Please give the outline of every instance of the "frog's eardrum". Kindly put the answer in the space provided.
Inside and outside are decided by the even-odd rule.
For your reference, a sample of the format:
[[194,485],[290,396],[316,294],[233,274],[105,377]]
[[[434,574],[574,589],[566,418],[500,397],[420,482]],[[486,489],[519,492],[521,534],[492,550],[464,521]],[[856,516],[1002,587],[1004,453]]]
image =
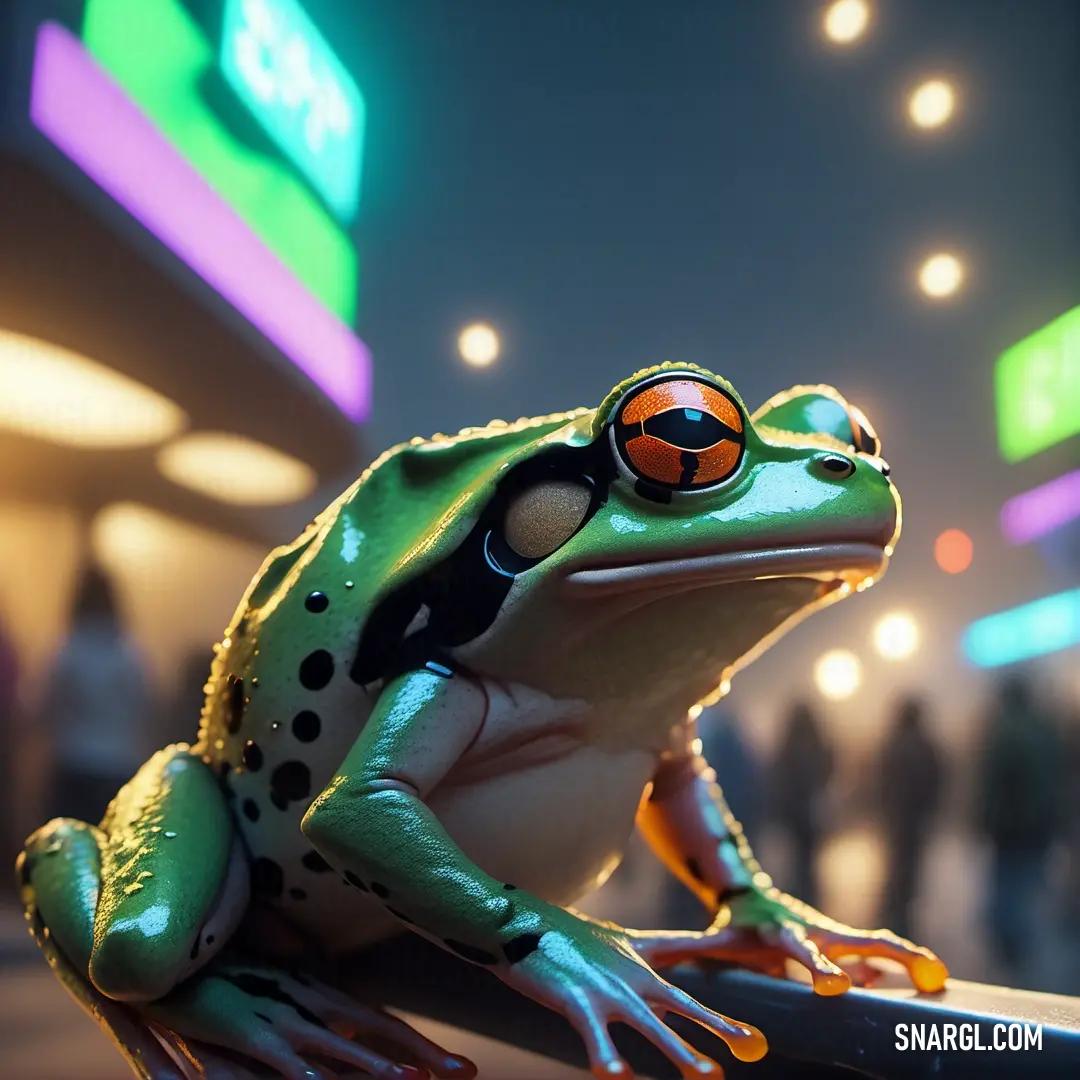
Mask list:
[[513,551],[526,559],[539,559],[551,554],[565,543],[579,528],[589,508],[592,497],[591,489],[579,483],[559,480],[542,482],[521,492],[508,506],[504,523],[505,540]]

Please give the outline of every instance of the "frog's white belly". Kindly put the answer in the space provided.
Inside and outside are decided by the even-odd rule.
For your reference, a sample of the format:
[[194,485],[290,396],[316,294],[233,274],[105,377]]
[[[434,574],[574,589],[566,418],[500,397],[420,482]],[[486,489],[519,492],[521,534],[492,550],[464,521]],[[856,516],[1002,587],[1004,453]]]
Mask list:
[[[454,773],[430,795],[427,803],[462,851],[490,876],[562,906],[574,902],[599,885],[616,866],[632,833],[641,794],[655,766],[655,756],[643,751],[609,752],[580,744],[555,759],[531,766],[456,783]],[[402,930],[401,923],[385,911],[380,903],[343,885],[335,874],[326,874],[302,904],[289,905],[289,918],[326,946],[341,950],[358,947]]]

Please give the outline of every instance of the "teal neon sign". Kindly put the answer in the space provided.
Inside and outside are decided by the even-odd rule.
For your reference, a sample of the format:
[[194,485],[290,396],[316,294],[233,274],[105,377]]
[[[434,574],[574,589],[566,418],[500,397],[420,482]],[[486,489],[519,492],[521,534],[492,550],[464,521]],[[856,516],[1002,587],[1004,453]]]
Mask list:
[[1013,464],[1080,433],[1080,306],[1071,310],[1008,349],[998,359],[995,370],[995,392],[999,449],[1004,460]]
[[283,156],[265,154],[241,140],[216,112],[202,90],[206,77],[219,69],[219,50],[180,0],[86,0],[82,36],[88,51],[184,158],[234,210],[313,295],[344,322],[352,324],[357,314],[359,259],[354,242],[294,164]]
[[339,219],[348,224],[355,216],[358,207],[366,109],[359,88],[296,0],[226,0],[219,63],[227,82],[279,148],[307,178]]
[[971,662],[981,667],[997,667],[1080,645],[1080,588],[1045,597],[1018,607],[979,619],[967,628],[962,639],[962,650]]

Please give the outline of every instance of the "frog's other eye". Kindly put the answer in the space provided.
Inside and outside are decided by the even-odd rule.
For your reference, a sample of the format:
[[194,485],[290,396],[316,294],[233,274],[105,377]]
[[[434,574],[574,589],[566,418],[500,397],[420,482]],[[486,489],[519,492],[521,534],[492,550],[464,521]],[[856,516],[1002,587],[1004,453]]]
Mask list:
[[677,377],[645,385],[622,405],[615,419],[613,428],[616,448],[627,467],[643,481],[680,491],[693,491],[712,486],[732,475],[739,465],[745,446],[744,422],[740,408],[728,395],[712,385],[691,377]]
[[880,458],[882,446],[880,439],[864,413],[859,408],[848,404],[847,409],[848,418],[852,428],[852,442],[858,452]]
[[509,504],[504,521],[504,537],[507,544],[517,555],[530,560],[542,559],[551,554],[565,543],[580,527],[590,507],[593,492],[587,486],[573,481],[553,480],[538,483],[518,493]]

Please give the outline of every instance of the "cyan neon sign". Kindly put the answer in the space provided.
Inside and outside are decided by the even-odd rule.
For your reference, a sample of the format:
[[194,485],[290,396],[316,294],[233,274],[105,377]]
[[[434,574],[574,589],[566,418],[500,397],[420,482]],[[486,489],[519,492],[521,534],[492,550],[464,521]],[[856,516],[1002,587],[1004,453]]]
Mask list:
[[995,667],[1015,663],[1049,653],[1080,645],[1080,590],[1071,590],[1034,601],[1012,609],[984,617],[971,624],[964,633],[962,643],[963,652],[971,662],[981,667]]
[[300,169],[340,219],[351,222],[357,210],[366,108],[358,87],[296,0],[226,0],[219,62],[226,80],[278,147]]

